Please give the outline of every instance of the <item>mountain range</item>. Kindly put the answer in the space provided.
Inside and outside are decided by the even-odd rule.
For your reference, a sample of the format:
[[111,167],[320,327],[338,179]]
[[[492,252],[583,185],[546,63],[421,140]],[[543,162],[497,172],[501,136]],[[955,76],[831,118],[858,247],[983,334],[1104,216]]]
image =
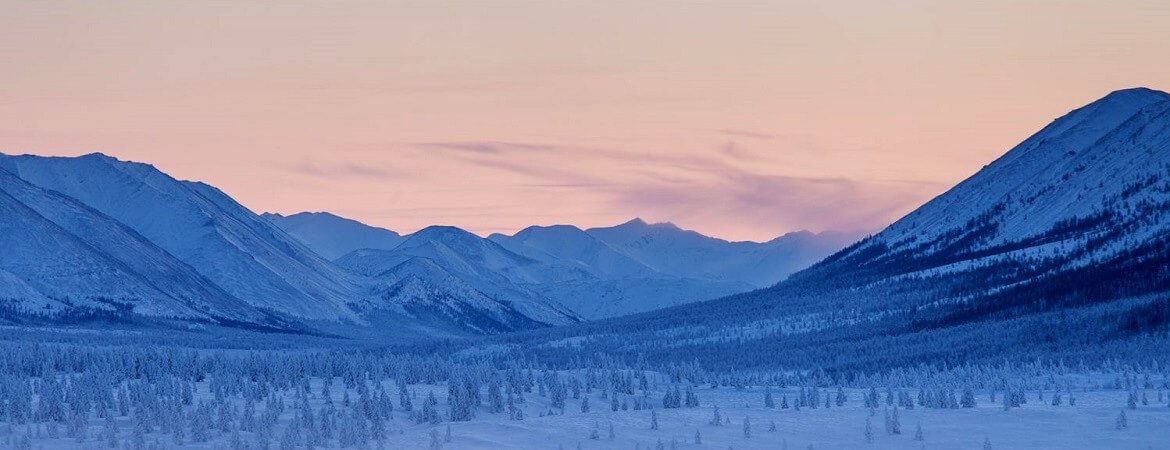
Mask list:
[[[327,213],[255,214],[218,189],[203,183],[178,180],[150,165],[94,154],[71,158],[0,154],[0,241],[6,250],[0,256],[1,321],[12,323],[73,323],[98,320],[134,324],[212,325],[346,335],[455,335],[495,333],[559,325],[674,305],[752,289],[774,281],[848,243],[847,235],[799,233],[767,243],[732,243],[684,231],[667,224],[650,225],[637,221],[608,229],[581,230],[571,226],[531,227],[513,236],[480,237],[455,227],[433,226],[405,236]],[[691,247],[742,266],[779,256],[786,264],[761,269],[749,275],[717,270],[674,270],[667,257],[647,258],[638,241],[686,253]],[[606,241],[594,236],[620,230],[623,241]]]
[[[426,260],[431,271],[441,269],[443,279],[459,280],[459,284],[437,284],[461,291],[470,288],[496,299],[547,299],[584,319],[596,319],[652,310],[769,286],[856,240],[857,236],[841,233],[794,232],[767,242],[730,242],[682,229],[670,223],[649,224],[638,218],[617,226],[584,230],[570,225],[532,226],[511,235],[493,234],[485,238],[455,227],[431,226],[405,236],[326,213],[300,213],[292,215],[264,214],[265,217],[323,255],[339,255],[333,262],[354,274],[377,279],[393,276]],[[700,258],[700,263],[684,264]]]
[[404,235],[326,213],[255,214],[211,185],[174,179],[152,166],[95,154],[72,158],[0,155],[0,321],[12,324],[122,323],[131,326],[221,326],[349,336],[434,337],[510,333],[506,338],[478,340],[496,346],[528,342],[524,350],[567,356],[566,344],[597,352],[677,361],[681,355],[734,368],[769,363],[867,370],[926,361],[975,361],[1045,352],[1124,351],[1124,342],[1170,323],[1170,94],[1142,88],[1117,91],[1059,118],[964,181],[877,233],[846,247],[854,238],[846,234],[795,232],[764,242],[727,242],[665,223],[653,224],[637,219],[613,227],[533,226],[513,234],[482,237],[456,227],[434,226]]

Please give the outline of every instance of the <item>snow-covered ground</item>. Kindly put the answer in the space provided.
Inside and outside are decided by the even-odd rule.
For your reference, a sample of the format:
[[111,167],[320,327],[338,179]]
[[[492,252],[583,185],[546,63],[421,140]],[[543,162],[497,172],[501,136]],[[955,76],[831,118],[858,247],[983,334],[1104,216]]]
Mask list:
[[[894,410],[883,405],[871,411],[863,406],[864,390],[845,390],[849,400],[843,407],[779,408],[785,395],[791,406],[798,395],[797,389],[773,389],[776,408],[764,408],[764,388],[712,388],[704,386],[694,389],[702,405],[695,408],[661,409],[661,391],[649,395],[655,409],[611,411],[610,400],[601,398],[600,389],[589,394],[590,412],[581,412],[582,399],[568,399],[563,414],[548,415],[550,401],[534,392],[525,394],[524,419],[511,421],[506,414],[491,414],[482,406],[473,421],[418,424],[399,407],[386,422],[387,438],[381,443],[371,441],[368,448],[409,449],[434,448],[435,442],[445,449],[793,449],[919,449],[984,449],[987,444],[996,449],[1170,449],[1170,395],[1152,390],[1144,391],[1150,404],[1127,409],[1127,390],[1073,390],[1076,406],[1069,406],[1066,392],[1061,406],[1051,406],[1052,393],[1027,392],[1028,404],[1005,411],[999,402],[992,404],[986,391],[976,393],[978,405],[971,409],[896,408],[901,434],[887,433],[885,416]],[[24,436],[29,435],[31,448],[110,448],[102,419],[92,419],[84,442],[64,436],[64,425],[54,440],[46,427],[0,424],[0,446],[19,449]],[[431,391],[439,400],[440,415],[446,412],[446,387],[442,385],[411,385],[416,410]],[[276,428],[271,448],[286,448],[280,437],[296,411],[293,394],[285,393],[286,408]],[[213,431],[211,441],[196,443],[188,436],[182,448],[233,448],[231,434]],[[117,418],[118,448],[132,448],[132,418]],[[146,434],[146,448],[178,448],[171,435]],[[315,410],[324,406],[320,380],[313,381],[310,402]],[[261,448],[254,433],[239,433],[240,448]],[[340,409],[343,397],[339,379],[334,383],[331,398]],[[205,383],[200,385],[197,395],[206,400],[212,398]],[[1124,409],[1128,427],[1117,430],[1117,418]],[[711,424],[717,406],[724,423],[718,426]],[[871,442],[866,442],[866,420],[873,434]],[[338,447],[336,437],[323,447]],[[652,429],[652,415],[657,417],[658,429]],[[750,424],[750,437],[745,434],[745,420]],[[350,401],[357,402],[357,394],[350,390]],[[823,393],[835,396],[835,389],[823,389]],[[918,427],[922,430],[921,440],[915,440]],[[396,388],[387,384],[388,393]]]

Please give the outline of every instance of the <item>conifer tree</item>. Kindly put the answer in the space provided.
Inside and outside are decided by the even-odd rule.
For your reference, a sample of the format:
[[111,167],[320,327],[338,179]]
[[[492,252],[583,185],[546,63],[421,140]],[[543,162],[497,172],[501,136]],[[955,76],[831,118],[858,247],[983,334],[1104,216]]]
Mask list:
[[972,389],[968,387],[963,390],[961,402],[960,403],[962,408],[972,408],[976,407],[976,402],[975,395]]

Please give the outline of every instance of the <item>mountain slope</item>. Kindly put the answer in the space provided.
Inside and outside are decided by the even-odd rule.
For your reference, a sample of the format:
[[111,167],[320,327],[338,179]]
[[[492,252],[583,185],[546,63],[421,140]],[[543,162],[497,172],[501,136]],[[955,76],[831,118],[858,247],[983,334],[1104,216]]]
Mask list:
[[0,222],[3,252],[0,256],[0,298],[6,298],[5,308],[13,312],[75,319],[100,312],[105,316],[130,319],[134,316],[182,319],[214,322],[224,320],[257,324],[280,323],[275,318],[244,303],[225,292],[184,264],[117,222],[62,195],[33,186],[0,168]]
[[516,330],[539,328],[545,324],[519,311],[512,302],[499,300],[488,295],[426,258],[416,257],[407,260],[377,275],[379,283],[378,294],[380,298],[390,303],[401,306],[410,315],[431,326],[450,328],[454,326],[484,334],[492,334]]
[[399,234],[393,231],[366,225],[357,221],[341,217],[325,212],[304,212],[285,216],[273,213],[265,213],[261,215],[321,256],[332,261],[357,249],[373,249],[388,250],[392,249],[404,240]]
[[495,243],[454,227],[432,225],[408,236],[403,242],[392,250],[362,249],[337,259],[337,264],[353,273],[375,278],[381,282],[396,282],[397,278],[385,279],[394,274],[395,269],[412,260],[423,259],[442,269],[443,276],[429,282],[439,286],[450,276],[456,277],[477,292],[498,302],[504,302],[535,321],[553,325],[571,323],[579,320],[573,312],[524,287],[522,283],[560,276],[535,266],[536,262],[507,250]]
[[187,264],[228,293],[253,305],[310,320],[360,320],[348,306],[349,302],[362,300],[365,293],[356,280],[346,273],[333,267],[268,222],[255,215],[216,189],[205,184],[179,181],[146,164],[123,162],[98,153],[75,158],[53,158],[30,156],[0,156],[0,166],[34,185],[67,195],[120,222]]
[[[1170,94],[1146,89],[1120,90],[1058,119],[967,180],[913,212],[870,239],[797,277],[801,279],[836,279],[852,283],[915,277],[954,284],[941,294],[956,305],[925,310],[919,320],[961,320],[1100,302],[1127,295],[1138,295],[1170,289],[1165,272],[1170,234]],[[967,286],[964,281],[983,278],[994,282]]]

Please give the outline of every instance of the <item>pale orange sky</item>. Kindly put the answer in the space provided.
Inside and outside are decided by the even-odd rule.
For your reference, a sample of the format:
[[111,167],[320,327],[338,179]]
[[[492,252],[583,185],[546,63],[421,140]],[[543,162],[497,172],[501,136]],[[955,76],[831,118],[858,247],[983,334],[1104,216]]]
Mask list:
[[611,225],[639,215],[731,239],[766,239],[791,230],[871,230],[881,227],[975,171],[1056,117],[1116,89],[1139,86],[1170,90],[1170,1],[664,2],[324,2],[16,2],[0,0],[0,152],[72,156],[96,151],[153,164],[177,177],[211,182],[255,211],[326,210],[406,233],[431,223],[456,225],[481,233],[515,230],[530,224]]

